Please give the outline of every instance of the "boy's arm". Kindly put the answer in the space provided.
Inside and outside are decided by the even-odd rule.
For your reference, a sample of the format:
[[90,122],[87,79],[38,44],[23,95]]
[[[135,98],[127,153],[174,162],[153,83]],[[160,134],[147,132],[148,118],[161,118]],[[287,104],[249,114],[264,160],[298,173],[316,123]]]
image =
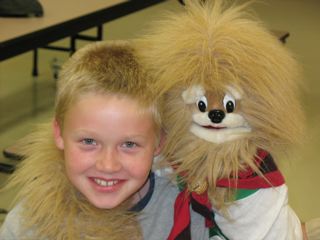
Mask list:
[[268,240],[284,240],[288,239],[293,240],[303,240],[301,224],[295,213],[293,211],[288,204],[287,195],[287,189],[286,185],[282,185],[274,188],[261,189],[246,197],[236,201],[233,205],[228,208],[228,211],[230,218],[224,217],[217,211],[215,211],[215,219],[222,232],[230,239],[238,240],[242,239],[251,240],[261,239]]

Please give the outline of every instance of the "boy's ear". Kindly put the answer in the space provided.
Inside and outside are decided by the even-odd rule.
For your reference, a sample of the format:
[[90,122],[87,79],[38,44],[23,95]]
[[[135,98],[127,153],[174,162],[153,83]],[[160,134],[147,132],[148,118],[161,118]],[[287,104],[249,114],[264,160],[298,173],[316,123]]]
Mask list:
[[166,138],[165,135],[165,131],[163,130],[161,130],[160,135],[160,137],[158,145],[156,147],[154,154],[154,156],[158,156],[161,152],[164,146]]
[[64,141],[61,134],[62,134],[62,132],[59,124],[55,118],[53,121],[53,130],[55,143],[58,149],[63,150],[64,148]]

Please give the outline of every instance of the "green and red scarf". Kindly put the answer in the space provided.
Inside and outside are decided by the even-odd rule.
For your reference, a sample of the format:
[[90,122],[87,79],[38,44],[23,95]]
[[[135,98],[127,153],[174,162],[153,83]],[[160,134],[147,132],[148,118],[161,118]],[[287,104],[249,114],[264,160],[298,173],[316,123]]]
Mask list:
[[[220,236],[224,239],[227,239],[214,221],[214,214],[206,191],[202,194],[198,194],[194,192],[188,192],[186,188],[180,192],[176,199],[174,207],[174,224],[167,240],[191,240],[191,231],[190,226],[191,222],[190,213],[190,205],[193,210],[201,215],[205,218],[205,225],[210,229],[209,233],[210,237],[216,235]],[[260,170],[263,175],[263,177],[258,174],[248,167],[246,171],[239,172],[237,179],[233,178],[229,179],[227,178],[218,180],[217,185],[219,187],[238,188],[236,189],[252,192],[259,190],[257,189],[275,187],[282,185],[285,181],[283,176],[277,167],[271,155],[267,152],[263,150],[258,150],[255,161]]]

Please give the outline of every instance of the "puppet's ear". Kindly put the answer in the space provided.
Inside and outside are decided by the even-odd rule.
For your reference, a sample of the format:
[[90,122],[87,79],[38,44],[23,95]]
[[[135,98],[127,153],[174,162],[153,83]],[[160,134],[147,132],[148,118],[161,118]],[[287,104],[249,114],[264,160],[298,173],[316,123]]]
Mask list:
[[196,103],[199,98],[205,95],[205,91],[202,86],[198,85],[195,85],[190,87],[184,91],[183,90],[182,97],[183,99],[186,104],[189,104]]
[[233,96],[236,100],[240,100],[242,98],[243,92],[239,87],[229,86],[227,86],[227,92]]
[[57,120],[55,119],[54,119],[52,124],[54,136],[55,144],[56,145],[58,149],[63,150],[64,148],[64,141],[62,135],[62,131],[60,126]]
[[154,156],[158,156],[161,152],[164,146],[166,138],[166,135],[164,130],[161,130],[160,137],[157,145],[154,152]]

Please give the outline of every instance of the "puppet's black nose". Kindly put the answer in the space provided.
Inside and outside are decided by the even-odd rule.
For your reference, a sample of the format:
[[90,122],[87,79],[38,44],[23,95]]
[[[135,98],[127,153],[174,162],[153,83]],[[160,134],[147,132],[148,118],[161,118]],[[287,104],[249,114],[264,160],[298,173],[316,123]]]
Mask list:
[[211,110],[208,114],[208,116],[213,123],[221,123],[225,116],[225,113],[221,110]]

